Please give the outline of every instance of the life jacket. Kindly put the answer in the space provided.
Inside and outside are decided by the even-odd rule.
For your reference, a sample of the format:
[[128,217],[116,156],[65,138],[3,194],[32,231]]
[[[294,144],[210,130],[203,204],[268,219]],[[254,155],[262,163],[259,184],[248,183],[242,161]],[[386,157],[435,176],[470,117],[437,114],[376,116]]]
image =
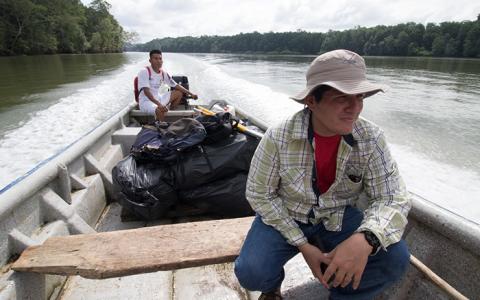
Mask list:
[[[138,89],[138,77],[137,75],[134,79],[134,94],[135,100],[138,104],[139,100],[139,97],[141,90]],[[147,65],[146,68],[148,72],[149,78],[149,82],[151,79],[151,71],[149,67]]]

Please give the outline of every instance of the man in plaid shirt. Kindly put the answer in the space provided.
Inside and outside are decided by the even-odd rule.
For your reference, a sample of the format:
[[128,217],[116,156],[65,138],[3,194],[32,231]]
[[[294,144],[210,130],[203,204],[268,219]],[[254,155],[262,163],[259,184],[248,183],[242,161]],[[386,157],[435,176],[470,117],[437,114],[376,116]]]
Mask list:
[[[335,50],[319,56],[311,63],[306,75],[307,83],[306,88],[292,99],[304,104],[305,108],[279,124],[268,129],[258,147],[252,161],[247,184],[246,197],[257,215],[247,236],[239,256],[235,262],[235,272],[241,285],[247,289],[261,291],[260,299],[281,299],[280,287],[284,277],[283,265],[300,251],[315,277],[330,290],[330,299],[371,299],[401,277],[408,266],[409,254],[405,243],[401,238],[406,224],[411,202],[394,160],[389,151],[383,132],[374,124],[360,117],[364,99],[384,90],[383,86],[369,82],[366,78],[366,67],[363,58],[353,52],[345,50]],[[366,200],[365,210],[361,211],[357,208],[360,199]]]

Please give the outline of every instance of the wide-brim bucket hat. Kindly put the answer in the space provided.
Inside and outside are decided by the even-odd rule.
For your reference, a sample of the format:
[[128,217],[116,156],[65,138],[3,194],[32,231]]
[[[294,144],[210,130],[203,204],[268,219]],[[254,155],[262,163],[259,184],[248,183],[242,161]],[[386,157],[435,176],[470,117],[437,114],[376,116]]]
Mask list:
[[351,51],[341,49],[324,53],[316,58],[310,65],[306,75],[306,87],[300,93],[290,98],[298,102],[304,103],[305,98],[317,87],[321,85],[326,85],[334,88],[345,94],[365,94],[365,98],[371,96],[380,91],[384,92],[387,86],[373,83],[366,79],[366,67],[364,59],[359,55]]

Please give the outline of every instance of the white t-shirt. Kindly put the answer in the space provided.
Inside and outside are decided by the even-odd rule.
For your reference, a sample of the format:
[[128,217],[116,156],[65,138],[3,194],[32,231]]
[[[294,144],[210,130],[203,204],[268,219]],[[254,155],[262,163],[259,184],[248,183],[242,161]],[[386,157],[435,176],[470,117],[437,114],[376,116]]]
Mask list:
[[148,67],[151,72],[150,79],[148,73],[147,68],[143,68],[138,74],[138,89],[141,90],[139,97],[139,102],[147,101],[151,102],[144,94],[143,88],[148,87],[153,96],[159,100],[163,105],[167,104],[160,101],[166,97],[160,97],[169,91],[168,87],[172,88],[176,86],[177,84],[165,70],[160,70],[160,73],[156,73],[151,67]]

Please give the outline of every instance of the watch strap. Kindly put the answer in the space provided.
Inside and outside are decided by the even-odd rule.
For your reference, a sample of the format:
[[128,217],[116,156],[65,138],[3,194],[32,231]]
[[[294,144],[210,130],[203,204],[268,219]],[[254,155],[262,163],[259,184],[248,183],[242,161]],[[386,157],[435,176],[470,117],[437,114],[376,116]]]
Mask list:
[[376,235],[372,232],[367,230],[361,232],[364,234],[366,240],[372,248],[372,253],[371,251],[370,255],[374,255],[379,251],[381,244],[379,240]]

